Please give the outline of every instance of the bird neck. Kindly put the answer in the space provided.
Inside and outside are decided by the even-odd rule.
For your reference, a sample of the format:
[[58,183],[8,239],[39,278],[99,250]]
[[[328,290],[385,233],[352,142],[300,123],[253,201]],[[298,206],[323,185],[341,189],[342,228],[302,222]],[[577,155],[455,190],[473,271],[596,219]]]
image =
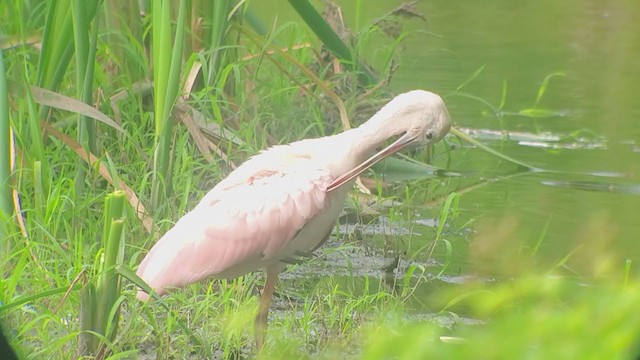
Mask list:
[[402,133],[403,129],[395,127],[395,121],[391,121],[395,114],[383,108],[365,123],[356,128],[354,136],[363,155],[363,156],[368,157],[377,149],[383,145],[390,139]]
[[368,121],[356,128],[348,130],[336,135],[340,140],[333,143],[342,148],[336,150],[344,155],[345,165],[347,159],[352,161],[347,166],[352,168],[358,165],[368,158],[388,140],[392,137],[401,133],[401,129],[397,130],[391,127],[383,125],[388,123],[381,113],[378,113]]

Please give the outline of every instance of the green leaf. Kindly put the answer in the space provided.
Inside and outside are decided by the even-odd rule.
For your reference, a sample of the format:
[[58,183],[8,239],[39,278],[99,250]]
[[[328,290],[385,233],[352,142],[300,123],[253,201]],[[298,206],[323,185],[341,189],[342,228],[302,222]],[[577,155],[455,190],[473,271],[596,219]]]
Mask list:
[[561,76],[562,77],[567,76],[562,72],[556,72],[546,76],[542,83],[538,89],[537,96],[535,101],[532,107],[536,107],[539,102],[546,91],[547,88],[550,80],[555,77]]
[[519,111],[518,110],[518,115],[520,115],[532,118],[549,118],[558,117],[562,114],[557,111],[548,109],[536,108],[526,108],[528,109],[523,109]]
[[[39,299],[46,298],[59,294],[63,294],[69,290],[69,286],[64,286],[46,290],[41,292],[34,294],[19,297],[14,299],[10,302],[6,304],[0,305],[0,314],[13,308],[21,306],[28,303],[33,302]],[[81,288],[81,284],[76,284],[70,288],[73,291],[79,290]]]

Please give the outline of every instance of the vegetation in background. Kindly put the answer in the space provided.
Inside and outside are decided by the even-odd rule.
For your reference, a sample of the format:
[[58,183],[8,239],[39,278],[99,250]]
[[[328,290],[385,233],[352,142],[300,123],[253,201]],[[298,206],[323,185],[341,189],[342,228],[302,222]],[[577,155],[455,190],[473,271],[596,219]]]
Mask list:
[[[0,5],[0,179],[1,242],[0,321],[25,359],[81,357],[112,358],[158,357],[162,358],[237,357],[251,353],[253,321],[257,302],[253,293],[263,282],[259,273],[231,281],[213,281],[193,286],[149,305],[135,301],[135,268],[150,245],[233,167],[266,146],[337,132],[368,117],[386,101],[396,51],[406,33],[397,27],[397,17],[422,18],[411,2],[348,35],[329,20],[325,23],[308,1],[290,1],[301,21],[265,28],[246,2],[193,0],[113,1],[83,0],[27,1],[9,0]],[[603,267],[598,279],[582,287],[576,279],[555,279],[564,262],[547,270],[547,275],[494,283],[482,278],[422,295],[419,290],[425,283],[437,288],[455,254],[444,234],[464,231],[470,224],[457,222],[459,194],[449,195],[446,181],[429,181],[447,167],[451,154],[448,146],[440,144],[421,160],[394,159],[394,173],[409,173],[413,183],[404,188],[379,181],[370,187],[376,195],[356,194],[352,204],[360,221],[385,213],[394,223],[416,221],[414,207],[431,201],[436,210],[417,207],[440,221],[424,234],[430,241],[408,235],[391,265],[385,263],[384,275],[357,275],[356,252],[371,258],[390,248],[384,236],[376,236],[377,251],[363,246],[356,231],[338,234],[345,244],[321,253],[318,259],[291,269],[291,274],[338,257],[348,264],[345,277],[337,274],[284,280],[275,303],[280,309],[271,320],[269,342],[261,358],[332,357],[346,353],[355,358],[487,357],[492,358],[544,357],[558,353],[586,357],[609,353],[622,358],[633,354],[640,320],[630,315],[640,299],[628,265],[622,282],[600,280],[621,273],[614,265]],[[359,50],[382,34],[390,45],[379,50],[389,59],[383,69],[372,71]],[[549,113],[537,105],[553,73],[545,80],[531,109],[520,110],[521,115],[533,117]],[[479,237],[470,246],[487,250],[496,244]],[[530,165],[493,151],[508,163],[539,171]],[[408,188],[428,181],[429,196]],[[320,42],[307,33],[307,25],[332,55],[320,51]],[[426,321],[415,313],[416,307],[434,315]],[[535,256],[522,248],[517,261]],[[489,107],[498,115],[504,112],[502,105]],[[564,334],[560,343],[553,333],[559,328]],[[390,197],[400,201],[389,207],[384,205]],[[461,87],[453,95],[466,96]]]

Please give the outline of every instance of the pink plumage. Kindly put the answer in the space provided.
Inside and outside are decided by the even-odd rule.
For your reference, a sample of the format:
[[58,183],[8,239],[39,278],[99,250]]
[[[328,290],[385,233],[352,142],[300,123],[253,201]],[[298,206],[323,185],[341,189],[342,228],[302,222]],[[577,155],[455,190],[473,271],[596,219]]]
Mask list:
[[[331,197],[339,194],[328,196],[326,189],[333,179],[326,170],[315,168],[313,162],[305,157],[290,156],[287,160],[289,164],[277,163],[246,176],[246,169],[250,167],[259,156],[245,163],[208,193],[195,208],[179,220],[156,244],[142,262],[137,273],[161,295],[170,287],[181,287],[208,277],[233,278],[261,268],[277,265],[283,260],[294,256],[297,249],[292,248],[286,252],[282,251],[300,230],[314,217],[327,209]],[[145,299],[149,296],[140,290],[137,297]]]
[[[249,159],[209,191],[194,209],[185,215],[159,240],[142,261],[136,273],[160,295],[172,288],[181,287],[209,277],[232,278],[263,268],[267,271],[267,279],[256,322],[256,340],[259,348],[263,344],[268,310],[278,274],[284,269],[286,262],[300,253],[306,253],[318,247],[329,234],[342,207],[347,193],[357,176],[378,161],[408,146],[431,144],[443,137],[450,129],[450,117],[442,100],[438,95],[422,90],[416,90],[397,96],[365,123],[358,127],[333,136],[299,141],[291,144],[272,147]],[[391,145],[369,157],[373,153],[388,140],[398,137]],[[138,291],[138,298],[145,301],[150,297],[145,291]]]

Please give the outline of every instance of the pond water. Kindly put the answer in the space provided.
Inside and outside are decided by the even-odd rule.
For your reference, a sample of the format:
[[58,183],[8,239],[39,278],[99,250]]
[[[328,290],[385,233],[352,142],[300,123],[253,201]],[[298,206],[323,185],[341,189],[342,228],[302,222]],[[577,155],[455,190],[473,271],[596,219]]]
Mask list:
[[[403,28],[411,32],[400,45],[400,66],[392,78],[391,87],[396,92],[417,88],[432,90],[444,96],[456,126],[487,145],[507,155],[537,167],[560,172],[514,173],[518,167],[452,137],[448,139],[452,149],[448,155],[437,158],[435,164],[464,175],[457,177],[442,177],[437,196],[456,190],[461,193],[457,216],[448,222],[443,235],[451,244],[452,259],[446,259],[443,245],[435,251],[435,264],[451,261],[442,279],[452,283],[463,281],[467,276],[512,277],[523,271],[547,271],[561,263],[561,271],[582,277],[607,276],[623,272],[625,261],[630,260],[635,273],[640,265],[640,100],[640,2],[581,0],[519,2],[492,0],[477,2],[458,2],[432,0],[421,2],[417,8],[426,18],[426,22],[416,18],[403,20]],[[420,260],[419,256],[411,260],[412,254],[433,239],[439,208],[426,206],[432,198],[433,179],[411,181],[408,186],[417,220],[411,224],[387,225],[401,230],[396,239],[406,246],[404,266]],[[376,1],[377,5],[362,6],[357,17],[355,2],[343,1],[341,5],[345,22],[351,28],[358,28],[399,5],[399,1]],[[373,39],[366,55],[378,67],[385,62],[384,50]],[[360,266],[379,270],[389,259],[384,256]],[[309,265],[294,271],[322,274],[322,270]],[[359,264],[346,264],[342,266],[353,270]],[[372,242],[381,245],[387,240],[378,238]],[[545,94],[535,101],[542,86]]]
[[[409,23],[434,34],[419,33],[408,37],[402,58],[404,66],[398,71],[392,85],[398,91],[418,87],[427,87],[445,95],[456,126],[481,130],[471,134],[486,144],[510,156],[538,167],[582,174],[538,173],[509,178],[477,188],[462,195],[460,202],[463,220],[478,219],[471,241],[471,249],[481,253],[468,253],[469,247],[459,243],[453,250],[469,259],[484,260],[500,264],[519,257],[515,252],[523,245],[533,247],[543,235],[536,261],[552,264],[574,252],[567,264],[580,275],[597,275],[599,265],[624,268],[624,259],[630,259],[637,265],[640,259],[640,128],[640,3],[628,1],[554,1],[520,2],[498,1],[468,2],[426,1],[418,6],[428,19],[426,25],[414,20]],[[507,174],[516,168],[473,147],[451,153],[451,169],[464,171],[475,170],[488,179]],[[517,115],[521,110],[533,108],[538,90],[546,77],[555,73],[564,75],[551,78],[543,96],[534,108],[541,109],[539,118]],[[472,95],[499,107],[504,86],[507,91],[501,115],[486,105],[461,93]],[[480,67],[482,72],[472,81],[456,92]],[[502,131],[516,135],[507,140],[499,135]],[[589,176],[588,173],[614,176]]]

